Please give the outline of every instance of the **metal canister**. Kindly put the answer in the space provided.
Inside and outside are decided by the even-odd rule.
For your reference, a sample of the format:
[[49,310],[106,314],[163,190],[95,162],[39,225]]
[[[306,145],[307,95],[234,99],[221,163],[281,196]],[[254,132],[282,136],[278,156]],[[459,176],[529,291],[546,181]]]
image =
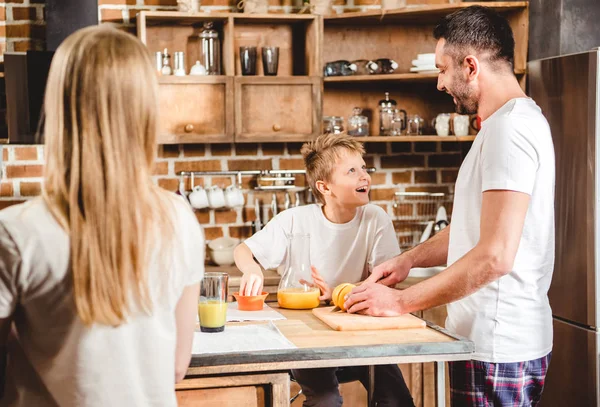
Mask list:
[[174,55],[174,72],[173,72],[175,76],[185,76],[186,74],[185,63],[185,56],[184,52],[179,51],[181,52],[175,52]]
[[155,69],[157,72],[157,74],[162,75],[162,60],[163,56],[161,51],[157,51],[156,53],[155,51]]

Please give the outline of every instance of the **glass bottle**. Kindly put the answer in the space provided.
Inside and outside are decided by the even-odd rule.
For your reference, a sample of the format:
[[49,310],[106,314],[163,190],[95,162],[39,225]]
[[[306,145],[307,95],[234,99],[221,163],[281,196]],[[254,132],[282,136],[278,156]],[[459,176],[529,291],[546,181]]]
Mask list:
[[285,271],[279,283],[277,295],[279,307],[290,309],[310,309],[318,307],[320,302],[319,300],[320,292],[319,288],[312,285],[310,257],[310,234],[293,234],[288,237],[288,245]]
[[199,35],[201,41],[200,46],[201,63],[205,67],[207,75],[221,75],[221,52],[219,34],[213,27],[213,22],[205,22],[203,26],[204,30]]
[[389,92],[385,92],[385,99],[379,101],[380,130],[380,136],[388,136],[392,135],[392,125],[395,114],[395,110],[397,109],[397,102],[389,97]]
[[362,137],[369,136],[369,127],[368,118],[362,114],[362,109],[356,106],[353,110],[353,115],[349,117],[348,122],[348,135]]

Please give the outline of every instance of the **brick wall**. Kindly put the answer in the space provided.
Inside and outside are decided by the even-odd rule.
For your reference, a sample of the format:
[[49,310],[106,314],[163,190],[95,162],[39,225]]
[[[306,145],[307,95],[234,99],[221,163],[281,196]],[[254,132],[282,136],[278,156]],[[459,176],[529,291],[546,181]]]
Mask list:
[[[381,206],[393,217],[392,199],[395,191],[436,191],[452,193],[458,169],[471,143],[433,142],[429,143],[375,143],[367,144],[366,164],[377,168],[377,172],[372,175],[371,201]],[[302,169],[300,143],[272,143],[268,144],[217,144],[169,145],[161,146],[156,162],[155,179],[158,184],[168,190],[177,191],[179,179],[176,175],[179,171],[276,169]],[[7,145],[2,147],[2,176],[0,180],[0,208],[24,201],[38,195],[41,190],[43,163],[43,146],[13,146]],[[243,187],[247,202],[246,207],[238,209],[208,210],[195,211],[197,218],[204,227],[208,239],[224,236],[245,238],[251,234],[251,225],[254,218],[253,202],[256,197],[266,206],[270,204],[272,192],[253,191],[253,177],[243,177]],[[195,185],[219,185],[223,187],[232,184],[232,177],[195,177]],[[279,207],[283,205],[284,193],[277,192]],[[304,185],[304,176],[297,176],[297,185]],[[186,189],[191,189],[190,180],[186,179]]]

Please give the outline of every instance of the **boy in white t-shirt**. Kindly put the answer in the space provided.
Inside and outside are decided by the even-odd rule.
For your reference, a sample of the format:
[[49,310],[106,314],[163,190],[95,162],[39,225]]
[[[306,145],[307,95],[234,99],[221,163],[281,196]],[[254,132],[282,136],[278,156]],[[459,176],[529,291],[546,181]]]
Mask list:
[[[305,163],[307,179],[315,197],[322,203],[302,206],[286,210],[271,220],[265,228],[238,246],[234,252],[236,264],[243,274],[239,291],[247,296],[261,293],[264,279],[261,268],[275,268],[282,264],[287,255],[287,236],[298,233],[310,234],[310,253],[313,280],[321,292],[320,300],[327,301],[331,299],[332,289],[338,284],[348,282],[358,282],[365,279],[372,268],[400,253],[391,219],[382,208],[368,203],[371,180],[362,157],[364,150],[362,144],[345,135],[324,135],[303,146],[302,151]],[[339,368],[293,370],[293,375],[301,386],[306,399],[304,406],[320,406],[327,407],[342,406],[342,400],[338,387]],[[413,401],[400,371],[396,365],[375,366],[375,386],[374,397],[380,406],[414,406]],[[367,385],[367,367],[344,368],[344,376],[349,375]]]

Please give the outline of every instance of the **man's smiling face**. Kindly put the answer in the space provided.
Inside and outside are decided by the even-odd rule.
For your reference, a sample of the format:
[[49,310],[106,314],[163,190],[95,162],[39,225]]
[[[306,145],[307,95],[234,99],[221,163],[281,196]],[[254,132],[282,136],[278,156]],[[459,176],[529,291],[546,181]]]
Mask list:
[[477,93],[472,83],[467,80],[467,69],[462,61],[459,65],[454,56],[445,49],[446,42],[444,38],[440,38],[436,46],[435,57],[436,67],[440,70],[437,87],[439,91],[444,91],[452,96],[455,104],[457,113],[462,114],[476,114],[478,109],[478,100]]

